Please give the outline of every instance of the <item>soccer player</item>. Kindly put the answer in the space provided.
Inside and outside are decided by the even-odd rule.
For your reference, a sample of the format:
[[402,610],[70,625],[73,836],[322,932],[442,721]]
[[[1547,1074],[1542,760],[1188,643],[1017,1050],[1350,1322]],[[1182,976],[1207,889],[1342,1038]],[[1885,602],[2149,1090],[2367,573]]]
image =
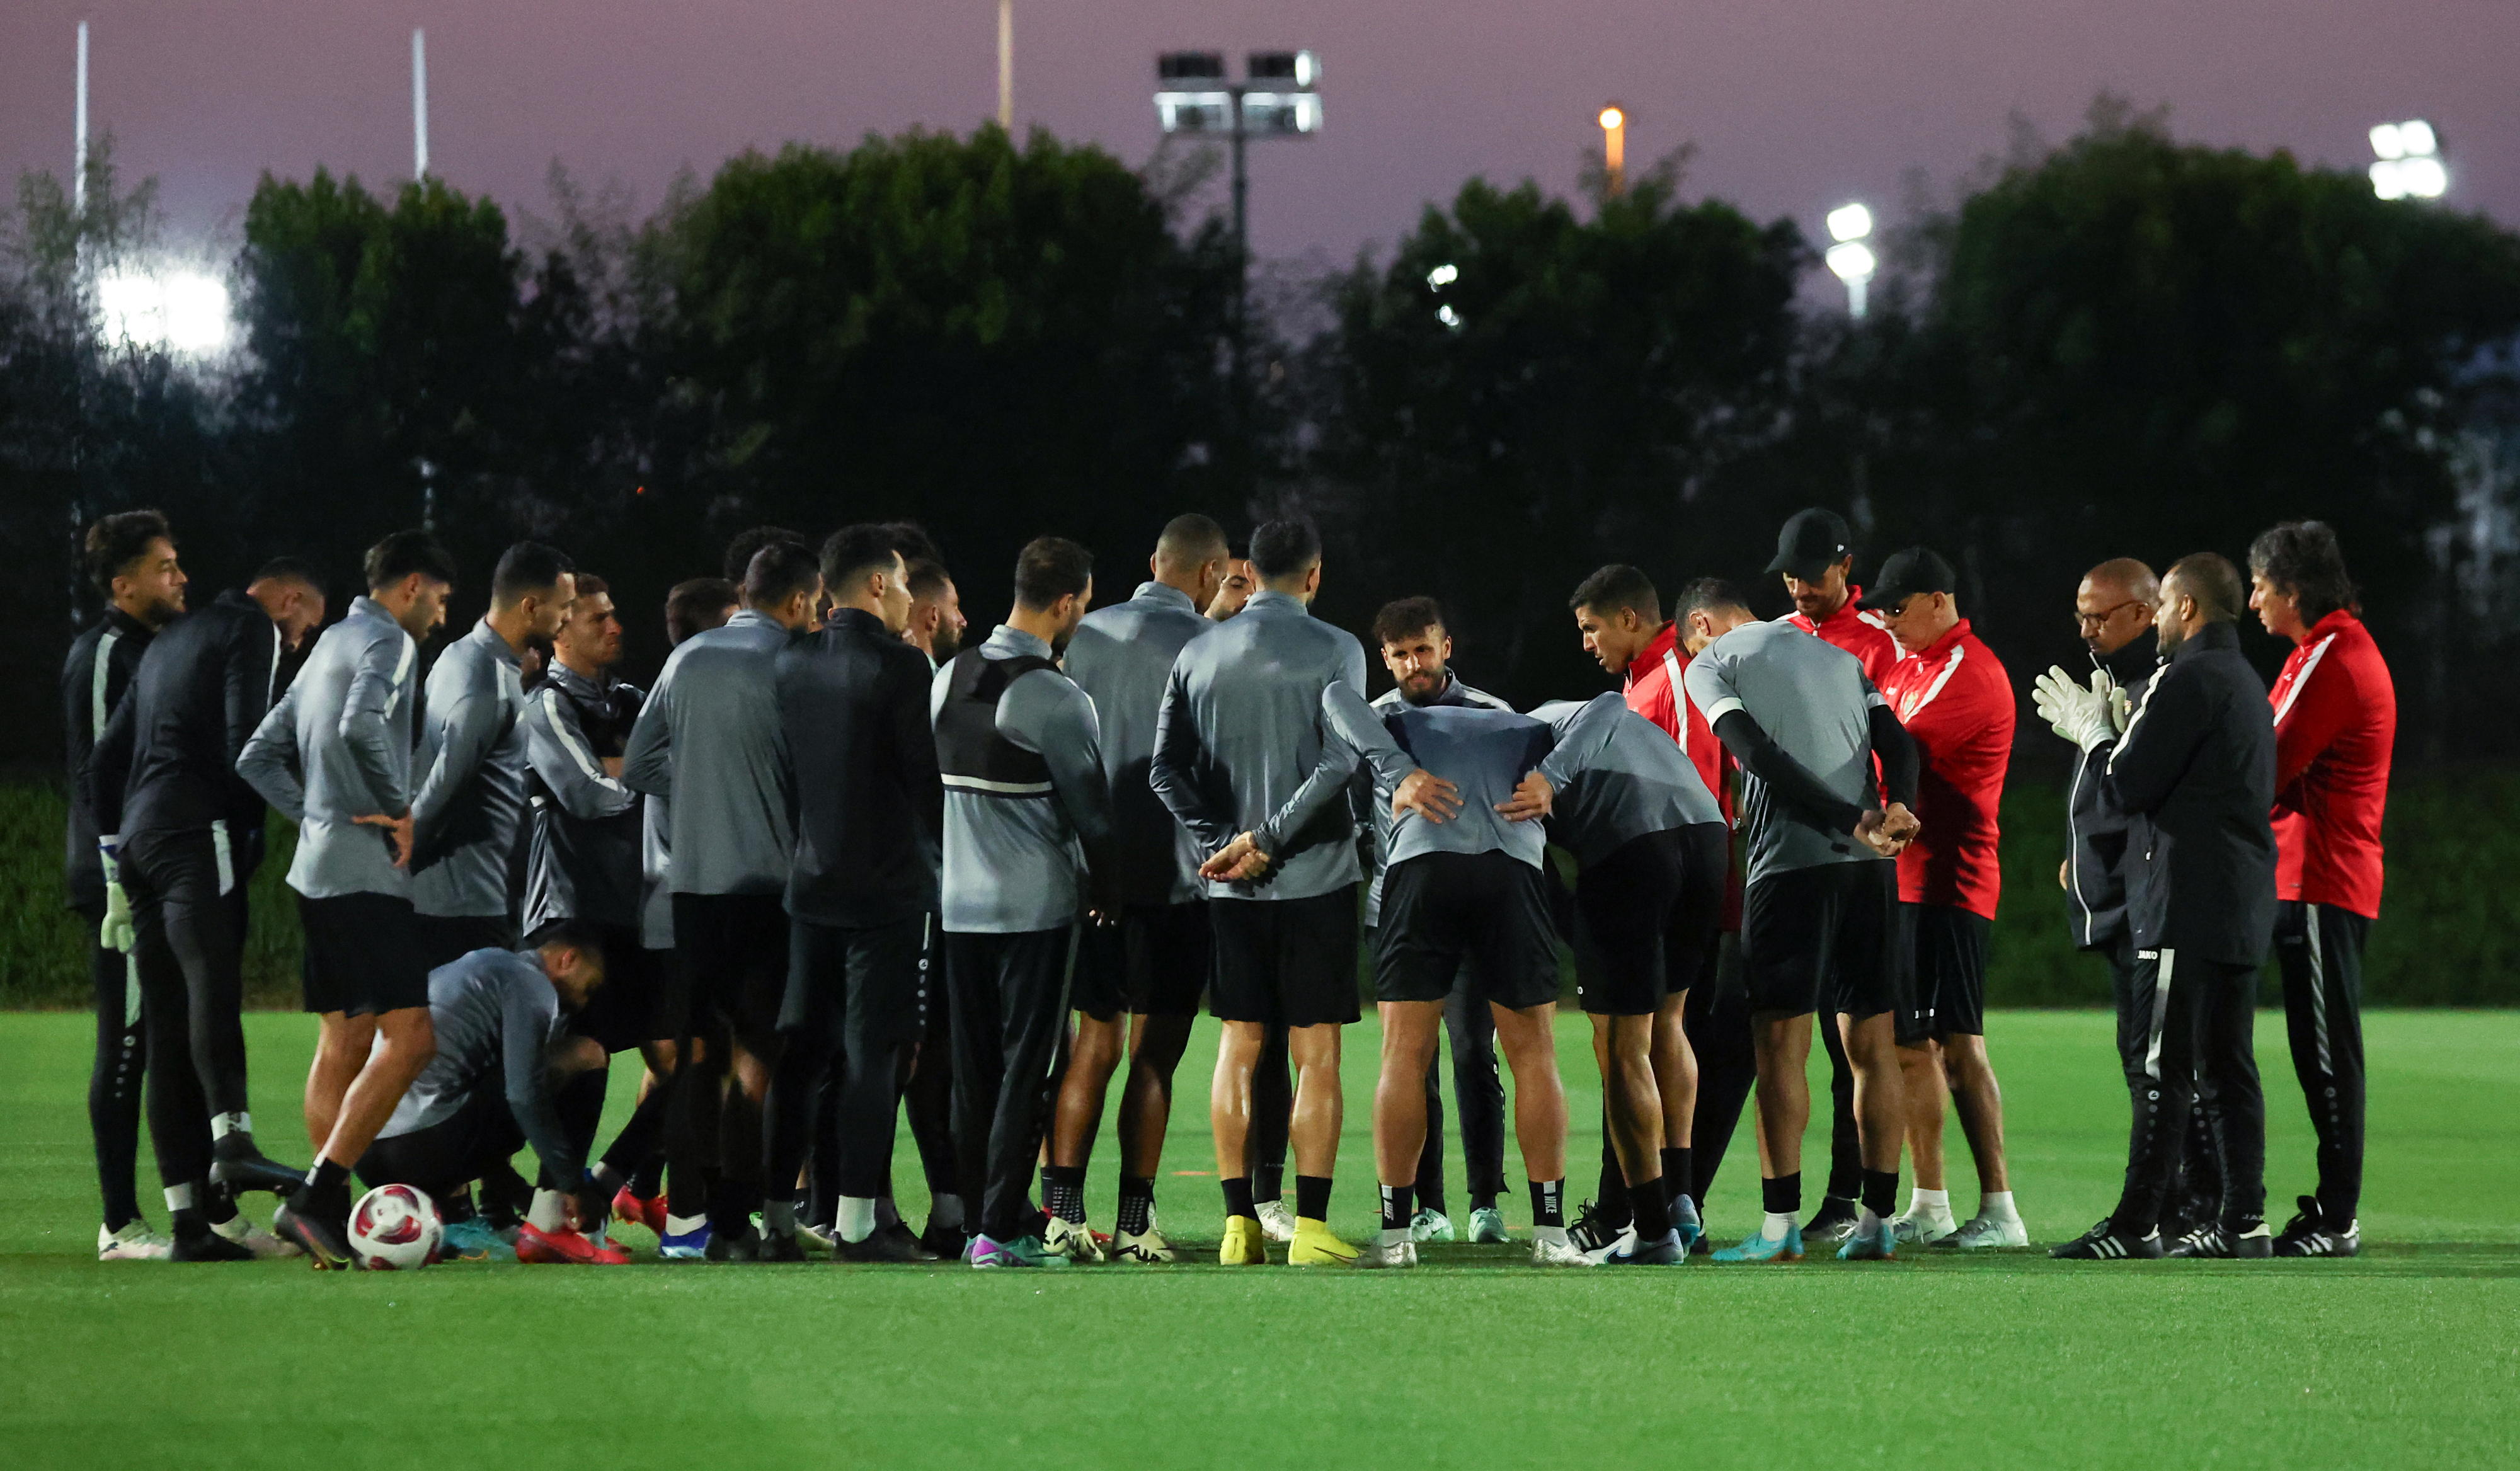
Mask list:
[[1106,915],[1117,902],[1111,809],[1093,702],[1056,665],[1092,601],[1092,555],[1073,542],[1044,536],[1025,545],[1015,568],[1014,608],[982,645],[960,654],[937,673],[929,693],[936,754],[945,789],[942,911],[954,1050],[954,1132],[962,1159],[963,1198],[979,1206],[969,1263],[985,1269],[1065,1266],[1068,1258],[1045,1250],[1027,1193],[1048,1115],[1048,1091],[1064,1023],[1075,926],[1090,911]]
[[[573,574],[574,597],[556,636],[546,681],[528,693],[519,721],[529,765],[527,861],[519,917],[527,935],[564,918],[592,928],[605,957],[606,985],[572,1019],[573,1029],[611,1054],[638,1048],[647,1062],[637,1106],[595,1172],[619,1214],[661,1232],[663,1217],[655,1199],[667,1084],[674,1070],[674,1025],[663,1015],[664,951],[647,948],[642,931],[642,797],[619,781],[623,750],[646,695],[610,673],[621,657],[623,631],[605,579],[583,569]],[[607,1068],[581,1076],[561,1100],[562,1122],[583,1150],[601,1115]]]
[[1221,622],[1231,618],[1241,610],[1258,585],[1257,576],[1248,557],[1230,557],[1225,575],[1216,594],[1204,604],[1203,615],[1211,621]]
[[82,545],[82,569],[108,603],[97,621],[72,640],[61,684],[68,774],[66,879],[69,905],[90,929],[89,951],[97,1033],[87,1104],[104,1210],[98,1240],[99,1260],[164,1260],[172,1241],[148,1227],[137,1203],[135,1176],[148,1041],[127,906],[113,906],[112,858],[105,849],[88,795],[90,754],[122,700],[152,637],[184,611],[185,579],[165,518],[152,510],[107,515],[86,529]]
[[[1915,748],[1853,656],[1781,622],[1746,625],[1720,638],[1688,666],[1687,690],[1741,766],[1749,853],[1742,947],[1757,1052],[1759,1125],[1765,1141],[1765,1222],[1738,1246],[1714,1253],[1718,1262],[1791,1260],[1800,1257],[1800,1146],[1810,1106],[1803,1073],[1816,1013],[1824,1001],[1834,1013],[1855,1076],[1861,1170],[1859,1222],[1837,1253],[1842,1260],[1889,1259],[1896,1249],[1891,1226],[1904,1119],[1893,1032],[1895,867],[1882,861],[1914,832]],[[1883,804],[1871,806],[1877,759]]]
[[1357,1254],[1326,1226],[1341,1124],[1340,1028],[1360,1018],[1356,977],[1359,864],[1344,791],[1356,762],[1342,742],[1326,738],[1322,691],[1336,681],[1363,696],[1365,656],[1359,640],[1309,613],[1323,576],[1320,535],[1307,521],[1264,522],[1250,542],[1259,588],[1230,622],[1184,647],[1168,680],[1149,775],[1154,791],[1209,856],[1204,866],[1216,958],[1210,1005],[1224,1026],[1211,1096],[1211,1121],[1228,1219],[1219,1258],[1226,1265],[1258,1265],[1267,1258],[1246,1165],[1256,1109],[1254,1081],[1269,1028],[1283,1025],[1297,1076],[1290,1131],[1297,1171],[1297,1226],[1286,1257],[1291,1266],[1349,1265]]
[[539,1191],[532,1213],[518,1228],[514,1258],[532,1265],[622,1265],[628,1257],[599,1239],[607,1194],[585,1170],[582,1144],[562,1117],[560,1096],[577,1077],[606,1065],[601,1044],[570,1034],[570,1017],[585,1010],[606,981],[603,945],[594,926],[562,918],[537,929],[521,950],[484,947],[432,969],[427,995],[437,1052],[400,1100],[358,1163],[357,1174],[370,1187],[405,1182],[429,1194],[445,1220],[444,1251],[451,1257],[480,1260],[494,1238],[471,1203],[472,1183],[505,1165],[521,1143],[532,1143],[545,1179],[568,1181],[567,1189]]
[[2357,595],[2332,530],[2320,521],[2282,523],[2262,534],[2250,547],[2251,603],[2268,631],[2296,645],[2271,693],[2276,736],[2274,832],[2278,850],[2275,948],[2281,972],[2291,1054],[2318,1138],[2316,1193],[2298,1197],[2299,1211],[2273,1243],[2275,1257],[2348,1257],[2359,1253],[2359,1197],[2362,1174],[2364,1080],[2360,1015],[2362,957],[2379,906],[2384,870],[2381,831],[2396,726],[2394,685],[2386,663],[2359,617]]
[[2276,847],[2268,816],[2275,797],[2275,735],[2263,685],[2240,653],[2233,626],[2247,593],[2236,568],[2215,553],[2182,557],[2161,581],[2154,621],[2163,663],[2131,714],[2116,691],[2086,688],[2056,668],[2036,682],[2041,714],[2088,755],[2107,749],[2103,795],[2113,808],[2129,815],[2128,901],[2137,966],[2118,1025],[2135,1117],[2125,1182],[2117,1207],[2082,1236],[2052,1250],[2060,1258],[2119,1260],[2164,1256],[2158,1226],[2192,1097],[2201,1094],[2216,1141],[2224,1189],[2221,1218],[2178,1242],[2180,1256],[2268,1257],[2273,1244],[2264,1221],[2264,1104],[2254,1059],[2252,1033],[2256,972],[2267,957],[2276,916]]
[[1063,670],[1093,701],[1099,721],[1103,771],[1111,792],[1120,908],[1117,925],[1092,927],[1082,937],[1074,990],[1076,1039],[1059,1089],[1043,1186],[1048,1213],[1047,1249],[1089,1261],[1102,1257],[1084,1214],[1084,1181],[1111,1075],[1126,1052],[1127,1070],[1116,1127],[1121,1157],[1118,1216],[1111,1251],[1125,1262],[1161,1263],[1176,1260],[1154,1222],[1154,1185],[1173,1095],[1173,1078],[1208,981],[1211,962],[1210,918],[1197,871],[1202,857],[1152,790],[1148,778],[1166,683],[1180,649],[1215,626],[1198,611],[1213,601],[1231,563],[1223,529],[1205,515],[1191,513],[1168,521],[1149,559],[1150,577],[1126,601],[1087,613],[1067,648]]
[[835,1158],[816,1162],[836,1176],[834,1253],[849,1261],[905,1262],[935,1260],[898,1221],[878,1223],[878,1204],[889,1195],[888,1173],[901,1080],[920,1032],[922,964],[931,914],[936,913],[943,798],[926,702],[931,671],[924,657],[904,640],[912,603],[907,565],[887,528],[860,523],[834,532],[822,549],[822,576],[832,605],[822,631],[792,643],[779,654],[777,700],[788,724],[786,744],[796,810],[795,848],[786,892],[791,964],[780,1016],[783,1048],[770,1090],[762,1260],[801,1260],[790,1200],[781,1190],[806,1159],[825,1075],[837,1069]]
[[1415,1188],[1428,1124],[1425,1091],[1447,1001],[1465,971],[1491,1011],[1515,1082],[1515,1127],[1530,1181],[1534,1215],[1534,1266],[1592,1266],[1567,1237],[1563,1213],[1565,1100],[1555,1062],[1553,1023],[1557,977],[1554,925],[1542,873],[1545,834],[1504,815],[1518,782],[1548,752],[1554,736],[1548,725],[1505,709],[1409,703],[1379,718],[1351,688],[1332,680],[1323,690],[1324,713],[1338,737],[1372,765],[1377,798],[1395,813],[1384,864],[1385,889],[1375,944],[1375,985],[1384,1040],[1372,1120],[1382,1216],[1379,1236],[1360,1258],[1366,1266],[1396,1268],[1417,1265]]
[[[693,634],[670,653],[631,732],[620,779],[625,786],[669,802],[672,924],[678,956],[667,1011],[681,1020],[679,1074],[666,1133],[673,1190],[660,1253],[670,1259],[755,1261],[759,1243],[749,1220],[770,1187],[786,1199],[792,1181],[762,1181],[761,1109],[777,1055],[777,1019],[789,969],[788,926],[782,903],[794,844],[785,725],[775,690],[777,656],[812,619],[824,593],[817,557],[798,541],[765,539],[745,568],[742,608],[718,628]],[[705,1196],[704,1217],[683,1210],[688,1192]]]
[[[1473,1243],[1501,1243],[1509,1239],[1499,1200],[1505,1188],[1503,1170],[1505,1109],[1494,1046],[1495,1024],[1485,999],[1463,967],[1445,1000],[1444,1028],[1452,1052],[1455,1094],[1471,1206],[1468,1236]],[[1448,666],[1453,647],[1440,605],[1431,598],[1408,598],[1386,604],[1376,615],[1372,632],[1396,686],[1371,702],[1376,717],[1386,719],[1409,707],[1462,706],[1511,712],[1509,704],[1456,678]],[[1452,1241],[1456,1231],[1446,1213],[1443,1169],[1443,1110],[1436,1063],[1431,1057],[1425,1079],[1425,1145],[1416,1179],[1417,1213],[1410,1223],[1413,1242]],[[1389,806],[1369,796],[1374,851],[1366,906],[1369,947],[1374,945],[1395,820]]]
[[346,617],[323,633],[303,668],[247,743],[236,769],[270,804],[298,825],[298,843],[287,880],[299,897],[305,1009],[321,1016],[318,1049],[308,1075],[305,1115],[316,1165],[275,1217],[275,1229],[296,1241],[323,1270],[347,1265],[348,1175],[433,1051],[424,942],[410,897],[412,759],[419,644],[442,625],[456,571],[445,549],[426,531],[403,531],[381,540],[366,556],[367,596],[355,599]]
[[518,721],[524,704],[520,659],[530,640],[550,640],[560,629],[574,596],[573,566],[565,556],[548,547],[522,541],[505,551],[494,570],[489,611],[439,657],[427,678],[417,790],[412,803],[412,899],[431,967],[480,948],[514,949],[518,922],[507,871],[526,811],[527,739]]
[[[241,1014],[248,884],[262,856],[263,800],[236,774],[236,761],[268,708],[281,655],[321,619],[324,599],[304,565],[285,560],[268,565],[251,583],[175,620],[155,640],[92,756],[90,804],[102,825],[117,833],[117,875],[133,918],[136,965],[151,1025],[153,1130],[175,1222],[175,1260],[235,1260],[294,1251],[248,1226],[233,1207],[234,1192],[256,1187],[290,1194],[304,1175],[263,1157],[252,1137]],[[179,1139],[165,1137],[168,1106],[184,1115]]]
[[958,653],[968,622],[960,606],[959,592],[942,561],[922,556],[907,561],[907,584],[912,602],[904,639],[928,658],[931,668]]
[[[1781,620],[1854,655],[1877,690],[1902,655],[1875,616],[1861,607],[1864,589],[1852,581],[1851,530],[1836,513],[1816,506],[1790,516],[1780,530],[1778,553],[1767,570],[1781,577],[1795,609]],[[1821,1245],[1843,1240],[1858,1215],[1854,1195],[1862,1169],[1854,1105],[1854,1075],[1835,1028],[1821,1028],[1831,1070],[1831,1172],[1821,1206],[1805,1227],[1805,1237]]]
[[1581,1003],[1591,1018],[1609,1129],[1633,1224],[1631,1235],[1592,1259],[1618,1265],[1668,1265],[1686,1260],[1703,1234],[1691,1191],[1696,1068],[1681,1019],[1689,994],[1716,955],[1730,866],[1730,828],[1694,766],[1660,729],[1606,693],[1584,705],[1558,701],[1533,712],[1554,727],[1555,747],[1502,809],[1513,821],[1550,818],[1550,833],[1575,852],[1579,865],[1574,925]]
[[[1918,546],[1885,558],[1876,587],[1863,601],[1906,652],[1880,690],[1918,752],[1917,835],[1898,856],[1900,942],[1907,950],[1915,992],[1896,1025],[1910,1148],[1915,1171],[1910,1205],[1894,1225],[1900,1239],[1970,1250],[2028,1246],[2005,1173],[2001,1093],[1983,1037],[1985,972],[2001,884],[1998,812],[2016,722],[2009,677],[1957,607],[1955,573],[1941,556]],[[1964,1226],[1951,1213],[1942,1148],[1946,1095],[1956,1102],[1980,1181],[1981,1208]]]

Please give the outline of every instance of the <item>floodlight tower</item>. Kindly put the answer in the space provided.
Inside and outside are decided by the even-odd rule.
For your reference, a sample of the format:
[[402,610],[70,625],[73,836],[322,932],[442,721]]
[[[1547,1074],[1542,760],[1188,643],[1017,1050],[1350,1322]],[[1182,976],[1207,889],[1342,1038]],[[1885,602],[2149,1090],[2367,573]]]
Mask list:
[[1872,234],[1873,222],[1868,208],[1861,202],[1851,202],[1828,212],[1825,223],[1833,243],[1823,256],[1829,270],[1847,286],[1850,317],[1860,321],[1868,315],[1868,284],[1877,270],[1877,257],[1866,241]]
[[2368,174],[2378,199],[2438,199],[2446,193],[2448,178],[2435,129],[2426,120],[2414,119],[2373,126],[2367,134],[2377,160],[2369,166]]
[[1603,133],[1603,156],[1607,196],[1615,198],[1624,191],[1624,130],[1627,119],[1623,107],[1615,102],[1602,107],[1597,119]]

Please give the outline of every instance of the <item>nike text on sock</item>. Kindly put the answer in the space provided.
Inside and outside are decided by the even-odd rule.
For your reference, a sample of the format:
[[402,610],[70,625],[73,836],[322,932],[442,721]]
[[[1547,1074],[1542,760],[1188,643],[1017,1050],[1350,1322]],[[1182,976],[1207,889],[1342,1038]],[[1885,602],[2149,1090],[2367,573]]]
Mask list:
[[1379,1185],[1381,1226],[1384,1231],[1405,1230],[1410,1226],[1416,1211],[1414,1183]]
[[188,1182],[164,1186],[163,1193],[167,1208],[171,1211],[189,1210],[193,1208],[197,1197],[194,1183]]
[[211,1121],[211,1133],[214,1142],[232,1134],[251,1135],[252,1131],[249,1112],[240,1111],[214,1115]]
[[1795,1227],[1799,1206],[1795,1211],[1786,1213],[1765,1212],[1761,1231],[1763,1238],[1772,1242],[1784,1240]]
[[1533,1205],[1535,1226],[1542,1227],[1563,1227],[1563,1213],[1564,1181],[1562,1178],[1554,1181],[1530,1181],[1530,1189]]
[[840,1240],[849,1243],[862,1242],[872,1235],[877,1226],[876,1201],[872,1198],[841,1195],[835,1198],[835,1225]]
[[566,1225],[564,1210],[566,1197],[560,1191],[537,1188],[525,1220],[536,1229],[548,1233],[564,1229]]

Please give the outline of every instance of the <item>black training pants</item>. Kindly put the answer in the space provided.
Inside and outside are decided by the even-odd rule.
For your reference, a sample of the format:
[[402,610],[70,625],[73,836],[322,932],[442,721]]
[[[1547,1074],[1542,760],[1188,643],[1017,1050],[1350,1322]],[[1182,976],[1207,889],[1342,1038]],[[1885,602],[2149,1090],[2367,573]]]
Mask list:
[[[1465,963],[1446,999],[1444,1011],[1467,1186],[1474,1202],[1504,1192],[1505,1097],[1494,1048],[1494,1019],[1488,1001],[1470,983]],[[1424,1079],[1427,1129],[1417,1175],[1416,1199],[1428,1210],[1445,1211],[1443,1115],[1439,1079],[1440,1059],[1431,1060]]]
[[837,1194],[871,1199],[886,1193],[886,1175],[899,1094],[900,1059],[920,1035],[920,965],[929,917],[922,914],[879,927],[841,927],[797,920],[791,926],[789,979],[779,1019],[782,1041],[779,1064],[770,1087],[765,1143],[765,1184],[783,1195],[791,1186],[813,1144],[818,1101],[827,1076],[836,1073]]
[[2140,1238],[2158,1228],[2184,1134],[2191,1099],[2200,1099],[2213,1134],[2223,1181],[2222,1224],[2236,1231],[2264,1219],[2265,1109],[2253,1050],[2256,967],[2184,957],[2168,948],[2138,952],[2118,1000],[2118,1040],[2134,1108],[2124,1193],[2111,1219],[2121,1231]]
[[[767,1183],[755,1178],[763,1158],[761,1112],[740,1087],[728,1087],[737,1041],[765,1067],[777,1063],[777,1016],[788,979],[789,927],[781,895],[702,895],[676,893],[673,897],[676,948],[683,962],[669,971],[668,1014],[683,1017],[677,1084],[668,1112],[666,1145],[676,1207],[686,1198],[685,1179],[719,1181],[708,1192],[712,1228],[734,1236],[744,1230]],[[780,1181],[775,1186],[784,1194],[793,1181]]]
[[409,1184],[427,1193],[443,1208],[443,1202],[503,1165],[524,1144],[523,1135],[495,1081],[490,1086],[473,1090],[451,1118],[403,1136],[375,1140],[356,1166],[358,1176],[371,1188],[389,1183]]
[[102,912],[80,911],[89,940],[96,1031],[96,1044],[87,1100],[105,1224],[115,1230],[138,1216],[135,1179],[139,1132],[144,1098],[143,1078],[150,1051],[135,958],[98,943]]
[[131,901],[144,989],[161,980],[170,1002],[183,1007],[184,1057],[194,1069],[209,1115],[247,1112],[248,1108],[247,1053],[242,1028],[242,959],[247,934],[247,896],[223,828],[146,832],[126,837],[120,860],[125,890]]
[[2290,1051],[2317,1137],[2318,1200],[2321,1219],[2340,1229],[2357,1219],[2363,1165],[2365,1085],[2361,1007],[2362,961],[2372,919],[2332,906],[2294,901],[2279,904],[2274,939],[2281,976]]
[[1056,1064],[1068,1008],[1068,982],[1076,945],[1074,926],[1016,933],[947,933],[943,940],[951,1000],[954,1080],[954,1129],[963,1197],[968,1209],[976,1204],[975,1229],[1001,1243],[1036,1233],[1036,1223],[1027,1197],[1049,1112],[1048,1081]]
[[1715,963],[1690,991],[1684,1005],[1683,1024],[1697,1064],[1697,1087],[1690,1140],[1694,1180],[1687,1184],[1702,1218],[1706,1195],[1729,1147],[1756,1080],[1756,1053],[1737,931],[1721,934]]

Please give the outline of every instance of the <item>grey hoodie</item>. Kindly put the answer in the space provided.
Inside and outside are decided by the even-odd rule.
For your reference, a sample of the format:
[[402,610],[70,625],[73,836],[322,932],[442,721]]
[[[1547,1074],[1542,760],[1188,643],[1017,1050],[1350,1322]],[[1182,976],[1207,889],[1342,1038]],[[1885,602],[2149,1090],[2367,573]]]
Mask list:
[[776,659],[793,637],[782,624],[747,608],[721,627],[691,636],[669,655],[629,737],[621,779],[623,785],[670,801],[668,884],[672,893],[705,895],[784,895],[794,842],[784,723],[777,696]]
[[384,828],[353,823],[361,816],[399,817],[410,809],[418,646],[383,606],[364,595],[354,600],[346,616],[322,634],[302,669],[246,744],[237,770],[269,803],[299,825],[298,843],[287,879],[292,889],[310,899],[371,892],[408,899],[410,876],[396,866]]
[[1605,693],[1584,703],[1556,700],[1531,712],[1556,729],[1556,747],[1537,769],[1555,790],[1549,829],[1588,867],[1605,858],[1627,842],[1649,833],[1724,820],[1693,762],[1661,728],[1633,711],[1618,694]]
[[526,806],[527,742],[518,724],[524,702],[519,657],[485,619],[437,658],[427,679],[417,790],[413,800],[414,835],[412,897],[417,913],[432,916],[507,916],[513,914],[508,871]]
[[1200,614],[1189,594],[1151,580],[1139,586],[1131,600],[1087,613],[1068,646],[1061,667],[1093,700],[1100,727],[1103,764],[1112,794],[1122,900],[1136,905],[1166,905],[1200,900],[1205,892],[1196,872],[1202,858],[1195,842],[1154,793],[1148,776],[1165,691],[1177,656],[1185,646],[1219,626]]

